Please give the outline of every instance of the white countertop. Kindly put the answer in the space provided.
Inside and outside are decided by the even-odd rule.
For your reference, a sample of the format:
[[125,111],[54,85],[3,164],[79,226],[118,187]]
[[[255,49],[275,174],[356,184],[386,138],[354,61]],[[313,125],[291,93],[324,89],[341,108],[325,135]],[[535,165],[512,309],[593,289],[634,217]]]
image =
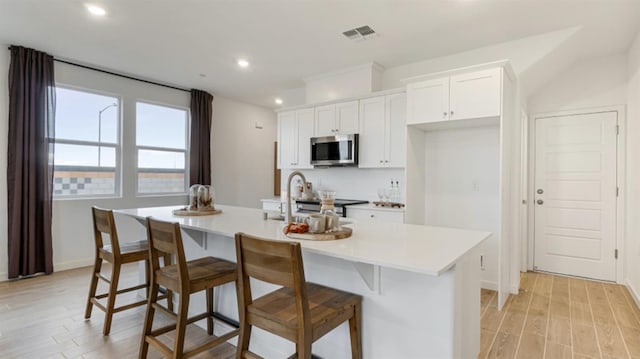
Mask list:
[[180,223],[181,227],[232,237],[239,232],[270,239],[296,241],[300,242],[304,251],[311,252],[352,261],[437,276],[447,271],[464,255],[490,236],[490,232],[476,231],[439,227],[368,221],[360,223],[356,222],[346,225],[354,230],[350,238],[332,241],[291,240],[282,233],[283,221],[263,220],[263,211],[258,209],[219,205],[215,207],[222,210],[222,214],[206,216],[174,216],[171,211],[184,206],[142,208],[118,210],[114,212],[139,218],[151,216],[158,219]]

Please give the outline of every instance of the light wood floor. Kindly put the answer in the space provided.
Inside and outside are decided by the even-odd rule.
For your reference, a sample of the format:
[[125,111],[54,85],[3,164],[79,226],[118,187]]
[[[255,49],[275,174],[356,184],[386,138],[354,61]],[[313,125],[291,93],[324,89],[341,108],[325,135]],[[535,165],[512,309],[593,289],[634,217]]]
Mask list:
[[575,359],[590,358],[616,359],[621,358],[640,359],[640,311],[625,287],[618,285],[530,272],[521,274],[521,294],[509,298],[504,310],[499,313],[495,308],[497,297],[495,292],[483,290],[482,294],[481,343],[481,351],[479,358],[544,358],[554,359],[571,358]]
[[[91,319],[84,320],[84,310],[88,291],[91,268],[87,267],[18,281],[0,283],[0,359],[17,358],[115,358],[122,359],[137,358],[144,317],[144,306],[114,314],[110,336],[102,336],[102,328],[105,313],[94,307]],[[235,358],[235,346],[225,344],[199,355],[194,358]],[[123,288],[138,283],[137,264],[130,264],[123,267],[119,288]],[[190,325],[187,333],[186,348],[199,343],[207,338],[206,331],[194,325]],[[126,293],[117,299],[117,306],[135,301],[135,293]],[[157,314],[154,327],[169,323],[161,314]],[[162,358],[152,346],[149,350],[149,358]],[[103,281],[98,288],[100,294],[106,287]],[[107,263],[103,268],[103,273],[111,273]],[[162,340],[171,344],[171,333]]]
[[[614,285],[536,273],[524,273],[521,280],[522,288],[520,295],[510,297],[504,310],[499,313],[495,308],[497,297],[494,292],[482,290],[482,306],[481,358],[608,358],[625,358],[640,359],[640,312],[624,287]],[[91,319],[85,320],[83,316],[91,268],[82,268],[24,280],[0,283],[0,358],[112,358],[125,359],[137,357],[144,311],[143,307],[115,314],[110,336],[102,337],[103,313],[95,308]],[[196,358],[234,358],[235,346],[224,345],[200,355]],[[128,265],[122,272],[121,287],[137,283],[137,265]],[[206,331],[191,325],[187,337],[187,347],[198,343],[206,338]],[[134,300],[135,294],[131,293],[118,299],[119,304]],[[159,358],[160,354],[150,347],[149,358]],[[158,326],[164,323],[159,320],[155,320]],[[170,343],[170,335],[165,342]]]

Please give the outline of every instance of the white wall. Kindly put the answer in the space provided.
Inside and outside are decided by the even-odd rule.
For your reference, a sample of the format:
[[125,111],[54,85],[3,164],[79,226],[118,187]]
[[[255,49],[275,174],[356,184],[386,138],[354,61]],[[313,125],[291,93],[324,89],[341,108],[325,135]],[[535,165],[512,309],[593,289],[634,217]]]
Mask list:
[[7,235],[8,231],[7,224],[8,219],[7,202],[7,178],[6,174],[7,166],[8,111],[8,74],[10,59],[10,52],[5,50],[9,46],[6,44],[0,44],[0,174],[0,269],[0,281],[7,279],[8,273],[8,250]]
[[381,83],[380,78],[381,67],[373,62],[368,64],[340,70],[335,72],[309,77],[305,79],[306,99],[307,103],[316,103],[363,95],[379,90],[379,87]]
[[[312,182],[314,191],[319,190],[331,190],[336,191],[336,198],[375,201],[379,200],[377,194],[378,188],[389,188],[391,179],[399,181],[401,192],[404,193],[405,188],[404,173],[404,169],[364,169],[344,167],[340,168],[329,168],[307,169],[302,171],[307,181]],[[282,170],[282,183],[283,193],[286,192],[287,179],[292,170]],[[299,177],[293,178],[292,189],[292,193],[296,182]],[[402,199],[404,202],[404,194]]]
[[497,289],[498,283],[499,244],[500,220],[500,128],[496,126],[469,128],[425,132],[425,139],[425,224],[430,225],[480,230],[495,233],[482,246],[480,251],[484,256],[485,269],[481,274],[483,288]]
[[631,288],[640,306],[640,223],[638,223],[638,215],[640,211],[640,177],[640,141],[636,138],[640,132],[640,34],[639,32],[628,54],[628,84],[627,101],[628,105],[627,118],[627,197],[627,225],[625,250],[626,254],[626,268],[627,284]]
[[260,199],[273,196],[274,164],[274,145],[276,138],[276,115],[272,110],[265,108],[227,99],[214,95],[212,134],[212,183],[216,196],[216,203],[261,208]]
[[627,88],[626,54],[615,54],[609,56],[581,61],[573,64],[565,71],[551,81],[545,86],[535,93],[531,94],[528,100],[528,111],[533,114],[547,112],[612,105],[626,104]]

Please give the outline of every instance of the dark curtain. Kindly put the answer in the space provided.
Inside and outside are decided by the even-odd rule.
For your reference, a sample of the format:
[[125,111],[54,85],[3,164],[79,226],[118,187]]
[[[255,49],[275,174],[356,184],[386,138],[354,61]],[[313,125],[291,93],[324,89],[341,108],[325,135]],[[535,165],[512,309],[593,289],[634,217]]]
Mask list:
[[191,113],[190,150],[190,185],[196,184],[211,185],[211,165],[210,144],[212,113],[212,106],[213,96],[207,92],[193,89],[191,92],[191,98],[190,109]]
[[8,190],[8,278],[15,278],[43,272],[47,274],[53,272],[52,249],[52,209],[53,151],[55,99],[54,61],[52,56],[35,50],[12,45],[9,73],[9,126],[7,180]]

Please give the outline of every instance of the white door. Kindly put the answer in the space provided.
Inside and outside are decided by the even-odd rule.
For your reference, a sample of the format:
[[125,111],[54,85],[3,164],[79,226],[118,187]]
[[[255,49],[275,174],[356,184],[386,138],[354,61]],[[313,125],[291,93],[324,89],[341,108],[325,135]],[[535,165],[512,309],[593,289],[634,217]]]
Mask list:
[[448,120],[449,116],[449,77],[410,84],[407,87],[407,113],[408,115],[407,124],[418,124],[443,121]]
[[501,79],[502,69],[498,68],[459,75],[451,77],[450,86],[450,119],[453,120],[478,118],[493,117],[500,116],[501,110]]
[[322,136],[330,136],[335,135],[336,131],[335,120],[336,109],[335,105],[327,105],[323,106],[315,107],[315,136],[321,137]]
[[406,94],[396,94],[386,96],[386,116],[387,127],[385,143],[385,151],[387,154],[387,165],[390,167],[405,167],[406,159],[406,98]]
[[302,169],[314,168],[310,163],[311,157],[311,149],[310,138],[314,136],[314,108],[309,108],[296,111],[297,129],[297,151],[298,153],[295,168]]
[[386,132],[385,119],[385,96],[377,97],[360,100],[360,118],[359,157],[359,168],[372,168],[385,167],[385,136]]
[[534,197],[535,233],[534,268],[538,270],[610,281],[616,280],[616,218],[617,186],[616,182],[617,136],[617,112],[594,113],[536,119],[536,145]]
[[354,134],[359,132],[359,101],[349,101],[351,102],[339,103],[335,105],[336,111],[335,115],[336,117],[336,125],[335,132],[343,134]]

